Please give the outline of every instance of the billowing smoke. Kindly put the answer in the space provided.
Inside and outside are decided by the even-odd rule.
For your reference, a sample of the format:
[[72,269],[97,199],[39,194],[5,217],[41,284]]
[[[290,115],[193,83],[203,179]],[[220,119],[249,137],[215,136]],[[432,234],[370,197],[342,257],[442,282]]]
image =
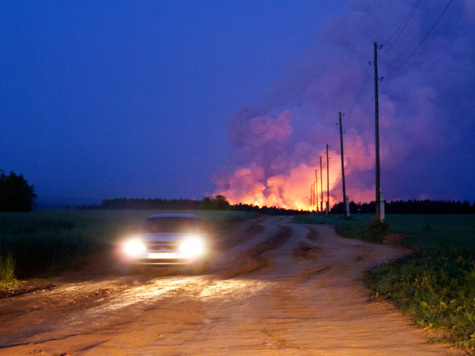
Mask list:
[[384,46],[378,50],[379,89],[380,134],[382,189],[388,199],[469,199],[461,186],[465,182],[473,182],[474,119],[475,0],[453,1],[445,11],[448,0],[415,1],[354,0],[348,2],[344,14],[330,19],[320,33],[313,47],[291,64],[287,76],[255,107],[243,107],[228,118],[231,148],[229,164],[216,173],[214,180],[217,186],[215,193],[225,195],[230,202],[304,209],[308,207],[311,183],[315,180],[315,169],[318,169],[318,186],[320,190],[320,156],[323,162],[323,187],[326,191],[326,144],[329,144],[331,204],[342,199],[338,111],[343,112],[345,167],[347,193],[353,201],[374,201],[374,140],[374,72],[373,61],[374,41]]

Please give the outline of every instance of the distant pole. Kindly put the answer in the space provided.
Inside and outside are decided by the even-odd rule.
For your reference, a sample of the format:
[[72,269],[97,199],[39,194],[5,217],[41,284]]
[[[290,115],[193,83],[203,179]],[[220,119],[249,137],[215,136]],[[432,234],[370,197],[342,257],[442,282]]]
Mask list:
[[312,202],[312,211],[315,205],[315,197],[314,182],[312,182],[311,185]]
[[380,163],[379,140],[379,110],[378,87],[378,80],[379,82],[378,74],[377,55],[377,51],[378,47],[376,41],[374,44],[374,65],[375,87],[375,157],[376,161],[375,165],[376,170],[375,195],[376,200],[375,204],[376,210],[376,222],[381,222],[380,197]]
[[327,143],[326,147],[326,151],[327,165],[327,194],[326,211],[326,215],[328,215],[329,211],[329,158],[328,149],[329,145]]
[[312,195],[312,211],[315,205],[315,199],[316,201],[315,194],[314,183],[313,181],[311,185]]
[[343,140],[342,119],[342,114],[343,113],[339,112],[339,119],[340,133],[341,153],[341,158],[342,178],[343,198],[343,202],[345,209],[345,213],[347,217],[349,217],[349,213],[348,208],[346,201],[346,187],[345,182],[344,161],[344,151]]
[[318,196],[318,171],[319,170],[315,169],[315,189],[316,205],[316,212],[318,212],[318,205],[319,201]]
[[309,207],[310,212],[313,208],[314,198],[313,187],[311,183],[310,187],[310,191],[309,206]]
[[322,158],[320,155],[320,173],[321,191],[321,200],[320,202],[321,206],[320,210],[323,214],[323,175],[322,162]]

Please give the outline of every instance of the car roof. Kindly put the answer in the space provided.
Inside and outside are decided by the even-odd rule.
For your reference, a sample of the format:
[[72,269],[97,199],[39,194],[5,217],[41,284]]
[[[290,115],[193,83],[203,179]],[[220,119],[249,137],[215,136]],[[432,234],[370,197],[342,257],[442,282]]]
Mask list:
[[177,217],[181,217],[192,218],[197,219],[198,217],[197,216],[192,214],[187,214],[169,213],[167,214],[157,214],[148,216],[147,218],[158,218]]

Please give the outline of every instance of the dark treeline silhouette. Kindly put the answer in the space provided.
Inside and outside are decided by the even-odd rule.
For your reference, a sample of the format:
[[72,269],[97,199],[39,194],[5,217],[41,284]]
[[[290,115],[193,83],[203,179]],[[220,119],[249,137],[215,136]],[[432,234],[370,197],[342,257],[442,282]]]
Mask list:
[[261,207],[245,204],[230,205],[224,196],[218,195],[214,198],[205,197],[201,200],[177,199],[165,200],[167,199],[136,199],[121,198],[104,200],[98,205],[82,205],[77,209],[86,210],[229,210],[236,211],[255,212],[270,215],[293,215],[303,213],[308,213],[307,211],[289,210],[276,207]]
[[173,199],[169,200],[165,199],[154,199],[134,198],[130,199],[126,198],[107,199],[102,201],[100,205],[83,205],[77,208],[83,210],[226,210],[230,208],[230,205],[224,196],[219,195],[214,198],[205,197],[201,200],[189,199]]
[[307,214],[309,211],[297,210],[290,210],[277,207],[269,207],[265,206],[261,207],[245,204],[239,203],[239,204],[231,206],[229,210],[240,211],[251,212],[255,212],[268,215],[286,215]]
[[[230,204],[223,195],[218,195],[214,198],[205,197],[201,200],[181,199],[136,199],[121,198],[104,200],[98,205],[82,205],[77,209],[92,210],[229,210],[236,211],[255,212],[270,215],[291,215],[308,213],[308,211],[298,210],[290,210],[277,207],[258,206],[240,203],[235,205]],[[405,201],[398,200],[385,203],[385,214],[475,214],[475,203],[472,205],[467,201],[462,202],[458,201],[447,201],[413,200]],[[355,214],[360,213],[364,214],[371,213],[375,213],[375,203],[356,203],[352,201],[350,204],[350,213]],[[336,214],[344,214],[344,207],[342,202],[333,206],[330,212]]]
[[[398,200],[386,202],[385,207],[385,213],[388,214],[475,214],[475,201],[472,205],[467,201],[462,202],[458,201],[448,201],[414,200],[404,201]],[[365,203],[354,203],[353,200],[350,204],[350,214],[363,213],[375,213],[375,202]],[[343,202],[333,206],[330,213],[337,213],[341,214],[345,213]]]
[[167,209],[174,210],[191,210],[198,209],[201,201],[195,200],[174,199],[170,200],[162,199],[141,199],[135,198],[131,199],[125,198],[117,198],[115,199],[107,199],[102,201],[100,205],[84,205],[79,207],[79,209],[98,210],[156,210],[154,209],[163,210]]

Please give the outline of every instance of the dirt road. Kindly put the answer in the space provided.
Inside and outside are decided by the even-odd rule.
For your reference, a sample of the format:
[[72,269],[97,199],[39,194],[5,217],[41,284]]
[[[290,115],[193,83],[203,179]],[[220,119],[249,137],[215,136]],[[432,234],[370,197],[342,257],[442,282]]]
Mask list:
[[288,216],[261,219],[262,232],[227,251],[213,261],[210,274],[199,276],[176,273],[163,273],[131,275],[110,272],[102,274],[64,277],[56,287],[0,300],[0,355],[322,355],[464,355],[460,351],[449,346],[429,343],[422,330],[411,326],[411,322],[393,307],[385,303],[370,302],[361,278],[364,271],[376,265],[404,256],[408,252],[395,247],[369,244],[359,241],[339,238],[327,224],[314,226],[293,224]]

